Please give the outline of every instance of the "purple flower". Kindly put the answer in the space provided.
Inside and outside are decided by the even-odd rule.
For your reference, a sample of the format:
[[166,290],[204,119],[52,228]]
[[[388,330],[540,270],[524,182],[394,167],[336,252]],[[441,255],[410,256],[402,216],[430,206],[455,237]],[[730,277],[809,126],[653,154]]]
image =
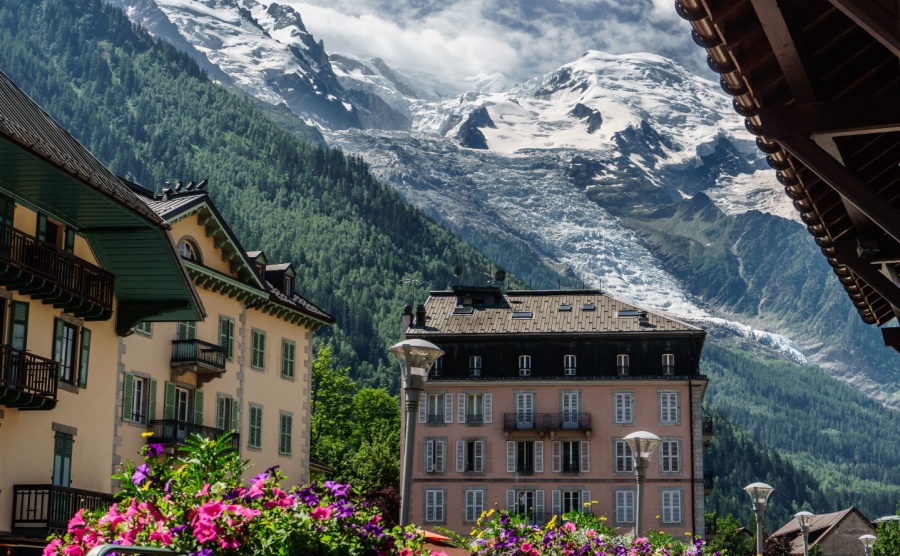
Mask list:
[[269,475],[268,471],[257,475],[251,479],[250,484],[252,485],[259,482],[267,480],[269,477]]
[[275,473],[280,467],[279,465],[274,465],[266,470],[265,473],[268,475],[274,475]]
[[153,458],[163,453],[164,449],[163,444],[154,443],[148,445],[147,453],[147,457]]
[[187,527],[187,525],[177,525],[179,526],[172,527],[171,532],[174,534],[182,534]]
[[171,490],[171,485],[173,481],[173,479],[169,479],[166,483],[164,487],[164,493],[166,494],[170,494]]
[[140,486],[143,482],[149,479],[151,470],[147,464],[143,464],[135,469],[134,473],[132,477],[132,481],[136,486]]
[[334,481],[325,481],[323,485],[334,497],[339,498],[346,498],[348,492],[350,488],[350,485],[338,483]]
[[202,548],[198,551],[193,553],[188,554],[188,556],[213,556],[213,550],[209,548]]
[[311,487],[305,487],[297,490],[296,493],[296,498],[298,499],[306,505],[310,507],[316,506],[320,503],[320,499]]

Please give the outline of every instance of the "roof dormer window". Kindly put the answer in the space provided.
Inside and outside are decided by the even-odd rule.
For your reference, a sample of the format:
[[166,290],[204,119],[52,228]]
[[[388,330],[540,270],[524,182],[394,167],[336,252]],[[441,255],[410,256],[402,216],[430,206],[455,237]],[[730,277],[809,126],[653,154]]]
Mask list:
[[261,280],[265,281],[265,263],[257,261],[255,265],[257,272],[258,275]]
[[285,276],[284,281],[284,293],[289,297],[293,297],[294,292],[293,287],[293,278],[290,276]]
[[182,239],[178,247],[179,255],[183,258],[191,261],[200,262],[199,249],[194,242],[188,239]]
[[617,354],[616,358],[617,372],[619,376],[625,376],[629,374],[630,358],[628,354]]

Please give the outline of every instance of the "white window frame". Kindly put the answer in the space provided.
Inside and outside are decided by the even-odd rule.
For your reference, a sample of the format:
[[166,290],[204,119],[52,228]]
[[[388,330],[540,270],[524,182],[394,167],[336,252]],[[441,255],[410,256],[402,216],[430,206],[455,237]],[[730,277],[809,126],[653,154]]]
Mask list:
[[635,503],[635,491],[632,489],[620,489],[615,491],[614,498],[615,508],[614,512],[617,524],[630,524],[634,523]]
[[132,414],[129,420],[138,423],[148,423],[148,409],[149,387],[149,379],[137,375],[133,375],[132,390]]
[[470,376],[481,376],[482,368],[482,359],[481,355],[470,355],[469,358],[469,372]]
[[[583,504],[583,490],[575,488],[562,488],[560,491],[560,514],[564,515],[572,511],[584,512],[585,508]],[[570,498],[569,502],[571,507],[568,511],[566,507],[567,498]]]
[[447,442],[445,438],[425,438],[425,448],[424,452],[425,456],[424,469],[425,473],[442,473],[446,472],[447,447]]
[[629,354],[625,353],[621,353],[616,355],[616,360],[617,374],[620,376],[626,376],[629,374],[630,364],[630,358]]
[[567,376],[575,376],[577,371],[577,359],[576,355],[572,354],[565,354],[564,357],[564,374]]
[[143,321],[139,323],[134,327],[135,332],[147,336],[152,336],[152,322],[148,321]]
[[618,425],[627,424],[632,424],[634,419],[634,392],[614,392],[614,402],[613,406],[614,418],[614,423]]
[[425,510],[424,523],[445,523],[445,491],[442,489],[425,489]]
[[658,393],[659,417],[660,424],[672,425],[679,423],[679,407],[680,397],[678,392],[666,391],[662,391]]
[[484,489],[464,489],[464,514],[463,519],[465,523],[476,523],[484,511],[484,507],[485,493]]
[[437,358],[429,371],[429,376],[434,377],[440,377],[443,369],[443,356]]
[[681,473],[681,448],[679,440],[665,439],[660,444],[659,448],[660,470],[663,473]]
[[[468,438],[456,441],[456,472],[470,474],[474,473],[483,473],[485,468],[485,438]],[[469,464],[471,459],[471,467]]]
[[633,455],[630,448],[625,440],[621,439],[616,439],[615,441],[613,455],[614,459],[613,466],[614,473],[623,473],[634,474],[634,466]]
[[531,376],[532,366],[532,359],[531,355],[520,355],[518,359],[519,365],[518,369],[519,371],[519,376]]
[[662,523],[669,525],[676,525],[682,523],[683,519],[682,502],[682,490],[662,490],[660,494],[661,498],[660,511]]
[[675,357],[673,353],[663,353],[661,359],[662,371],[664,375],[674,375]]

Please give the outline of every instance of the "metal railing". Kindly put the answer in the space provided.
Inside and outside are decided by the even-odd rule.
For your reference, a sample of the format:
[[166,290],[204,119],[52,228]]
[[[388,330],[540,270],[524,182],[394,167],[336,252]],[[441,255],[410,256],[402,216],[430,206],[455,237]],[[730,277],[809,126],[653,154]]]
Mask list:
[[431,425],[440,424],[445,424],[445,416],[442,412],[441,414],[427,414],[426,423]]
[[225,365],[226,353],[223,347],[197,339],[188,339],[184,340],[172,340],[173,347],[171,363],[176,364],[195,364],[204,365],[219,370],[225,370]]
[[5,224],[0,224],[0,262],[24,271],[48,281],[61,290],[101,307],[105,311],[112,311],[114,278],[112,274],[49,243],[40,240]]
[[[58,383],[59,367],[57,362],[5,345],[0,345],[0,388],[5,388],[23,394],[40,396],[56,400]],[[5,396],[0,393],[0,404]]]
[[580,473],[580,464],[577,463],[563,462],[562,467],[562,473]]
[[13,485],[13,504],[12,529],[39,529],[66,530],[69,521],[79,509],[85,508],[91,510],[110,507],[113,502],[113,496],[109,494],[45,484],[30,484],[26,485]]
[[466,424],[484,424],[484,416],[481,412],[476,414],[466,414]]
[[[148,439],[148,443],[160,443],[184,445],[188,437],[195,434],[207,439],[217,439],[230,431],[174,419],[165,419],[161,420],[151,420],[147,430],[153,434]],[[230,444],[234,450],[238,450],[240,446],[240,434],[232,431],[230,438]]]
[[517,413],[504,413],[504,431],[525,430],[577,430],[588,431],[592,430],[590,413],[561,412],[557,413],[529,413],[517,412]]

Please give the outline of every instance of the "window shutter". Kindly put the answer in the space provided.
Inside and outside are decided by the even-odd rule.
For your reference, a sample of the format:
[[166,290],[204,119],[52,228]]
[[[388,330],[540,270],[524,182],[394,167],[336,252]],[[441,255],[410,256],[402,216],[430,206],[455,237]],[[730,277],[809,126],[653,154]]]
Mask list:
[[474,442],[474,472],[484,472],[484,441],[479,440]]
[[511,513],[515,512],[516,506],[516,494],[515,490],[506,490],[506,507],[507,511]]
[[456,471],[461,473],[465,471],[465,441],[461,440],[456,440]]
[[591,491],[587,490],[581,490],[581,502],[582,506],[581,511],[585,513],[591,513],[593,504],[592,503],[591,495]]
[[444,396],[445,423],[452,424],[453,422],[452,405],[453,407],[453,395],[447,392]]
[[544,441],[535,441],[534,444],[534,469],[536,473],[542,473],[544,470],[543,459],[544,455],[543,450]]
[[418,423],[425,423],[426,421],[427,408],[428,394],[422,396],[419,402],[418,411]]
[[677,441],[673,441],[668,444],[670,444],[670,450],[671,454],[670,461],[670,468],[672,472],[680,472],[680,463],[679,444]]
[[151,421],[156,420],[156,400],[157,380],[150,378],[149,381],[148,404],[148,425]]
[[126,421],[131,421],[133,414],[133,382],[134,378],[131,373],[126,372],[124,375],[123,394],[123,398],[122,419]]
[[65,228],[64,245],[64,250],[69,253],[74,253],[75,233],[73,229],[67,227]]
[[88,375],[89,355],[90,350],[91,332],[89,329],[83,328],[79,364],[79,375],[78,382],[80,388],[86,388]]
[[[64,321],[59,318],[55,318],[54,321],[54,340],[53,357],[54,361],[60,362],[62,350],[63,339]],[[60,367],[60,372],[62,372],[62,367]]]
[[435,456],[434,471],[439,472],[446,472],[445,459],[445,454],[446,440],[438,440],[434,442]]
[[621,491],[617,491],[615,494],[616,502],[615,506],[616,516],[616,522],[621,524],[622,523],[627,523],[624,503],[625,501],[625,492]]
[[169,420],[175,419],[176,387],[174,383],[167,381],[164,384],[164,419]]
[[673,523],[679,523],[682,521],[681,510],[681,491],[672,491],[672,514]]
[[435,522],[436,496],[436,492],[431,490],[426,491],[426,509],[425,522]]
[[543,517],[545,505],[545,490],[536,490],[535,493],[534,518],[536,523],[542,525],[543,523],[544,517]]
[[231,428],[232,431],[238,431],[238,424],[239,402],[233,399],[232,401]]
[[11,304],[11,324],[8,336],[8,342],[11,347],[22,350],[26,350],[29,306],[27,302],[12,301]]
[[625,422],[629,423],[633,422],[633,398],[631,394],[625,394],[625,412],[624,410],[625,417]]
[[0,222],[9,227],[13,227],[14,219],[15,203],[13,199],[4,196],[0,196]]
[[551,510],[554,515],[561,515],[561,491],[557,489],[551,490]]
[[483,419],[483,423],[488,424],[492,424],[492,393],[485,393],[483,399],[484,415]]
[[425,451],[425,472],[430,473],[434,472],[434,440],[426,440]]
[[47,227],[47,218],[44,214],[38,213],[37,216],[37,221],[36,236],[38,240],[42,241],[46,241]]
[[203,391],[200,389],[195,389],[194,394],[194,423],[198,425],[203,425]]
[[552,445],[552,472],[557,473],[561,472],[562,449],[560,441],[553,441],[551,447]]
[[507,449],[507,472],[511,473],[515,473],[515,455],[516,443],[513,441],[506,441]]
[[466,423],[466,393],[459,393],[457,397],[457,423]]
[[586,473],[590,471],[589,441],[580,441],[581,461],[581,467],[580,471],[583,473]]
[[225,424],[227,410],[226,408],[229,400],[223,396],[217,394],[216,399],[216,428],[222,430],[226,429],[226,422]]

